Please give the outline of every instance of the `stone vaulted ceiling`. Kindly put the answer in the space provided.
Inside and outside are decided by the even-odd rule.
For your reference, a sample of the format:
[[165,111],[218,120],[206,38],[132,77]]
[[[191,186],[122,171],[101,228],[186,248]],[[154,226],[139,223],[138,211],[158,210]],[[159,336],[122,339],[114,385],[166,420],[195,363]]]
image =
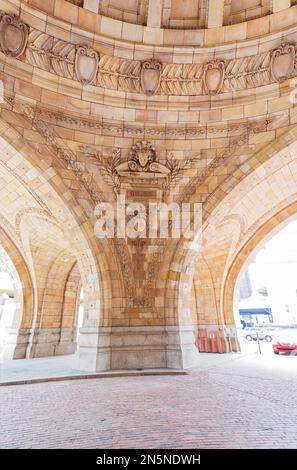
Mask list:
[[[297,75],[297,6],[294,1],[214,0],[157,2],[153,0],[82,2],[59,0],[0,0],[0,77],[4,84],[4,101],[1,107],[1,117],[7,136],[21,153],[32,160],[37,172],[44,176],[55,197],[63,201],[82,232],[95,260],[90,263],[93,270],[101,272],[108,306],[111,307],[110,289],[116,289],[112,323],[119,325],[130,324],[132,314],[140,325],[149,316],[149,323],[164,324],[164,300],[160,292],[167,285],[162,268],[165,258],[169,263],[178,247],[173,241],[130,240],[93,241],[94,208],[101,200],[115,202],[117,194],[124,191],[128,200],[182,202],[202,202],[204,223],[233,189],[271,156],[271,147],[275,154],[290,143],[296,124],[296,110],[292,93],[292,81]],[[147,152],[152,158],[152,166],[140,167],[138,158],[140,152]],[[170,302],[166,312],[171,322],[176,314]],[[46,203],[50,189],[39,197]],[[37,181],[32,192],[41,191]],[[175,273],[169,281],[175,283]]]
[[[246,175],[258,163],[255,156],[269,143],[288,131],[295,123],[295,107],[290,101],[290,79],[296,76],[296,6],[279,10],[277,2],[237,1],[222,2],[221,26],[211,27],[213,21],[218,21],[211,1],[185,1],[182,14],[179,2],[164,2],[160,14],[162,28],[145,25],[155,22],[149,15],[148,2],[101,2],[98,12],[61,0],[46,2],[31,0],[21,2],[2,0],[1,5],[2,17],[1,58],[5,97],[2,113],[3,120],[11,125],[34,151],[54,155],[53,163],[82,209],[90,218],[95,204],[102,199],[113,200],[124,184],[126,193],[141,197],[144,190],[141,178],[133,184],[118,174],[115,164],[130,160],[133,146],[139,141],[154,146],[157,160],[168,171],[161,185],[155,182],[153,173],[148,181],[147,193],[167,200],[203,202],[205,218],[238,180]],[[129,269],[139,254],[132,242],[130,247],[118,248],[119,262],[122,266],[128,295],[133,291]],[[153,275],[141,273],[139,303],[142,297],[145,282],[152,287]],[[183,23],[178,24],[170,20],[184,14]],[[126,13],[123,6],[136,14],[139,21]],[[154,265],[151,255],[145,253],[146,263]],[[207,18],[207,30],[202,23],[198,24],[202,17]],[[198,19],[198,23],[191,23],[190,15]]]
[[[209,16],[212,12],[213,6],[209,0],[158,0],[154,6],[155,9],[161,6],[162,10],[160,17],[160,26],[167,28],[178,28],[182,29],[191,28],[204,28],[208,26],[208,22]],[[273,0],[222,0],[224,1],[216,0],[216,9],[221,7],[222,11],[223,24],[225,25],[238,23],[270,14],[273,10]],[[94,7],[95,11],[105,16],[123,21],[140,25],[146,25],[148,20],[149,12],[149,0],[102,0]],[[84,6],[84,0],[67,0],[72,4],[82,7]]]

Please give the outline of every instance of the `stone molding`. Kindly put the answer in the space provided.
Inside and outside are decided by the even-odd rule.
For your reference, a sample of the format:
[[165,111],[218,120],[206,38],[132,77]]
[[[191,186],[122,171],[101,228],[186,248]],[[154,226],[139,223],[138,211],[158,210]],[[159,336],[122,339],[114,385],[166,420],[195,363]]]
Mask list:
[[[183,137],[191,139],[199,138],[203,138],[209,135],[215,137],[223,134],[227,136],[240,134],[244,133],[250,129],[251,120],[243,119],[242,122],[228,122],[220,124],[213,124],[210,122],[205,125],[201,124],[197,125],[186,126],[182,125],[178,126],[163,126],[159,125],[149,126],[143,126],[128,124],[121,122],[115,122],[115,120],[86,118],[72,114],[68,114],[43,107],[37,107],[34,114],[40,119],[51,124],[67,126],[79,129],[83,129],[98,134],[98,132],[111,134],[117,136],[124,136],[138,138],[156,138],[173,139]],[[279,117],[279,113],[273,114],[272,113],[267,116],[269,123],[276,122]]]
[[[0,46],[3,53],[10,56],[20,58],[27,63],[44,70],[65,78],[78,81],[83,85],[91,84],[103,88],[135,93],[145,93],[148,97],[156,94],[184,96],[195,95],[205,95],[214,96],[220,93],[257,87],[277,82],[297,75],[296,56],[296,45],[291,43],[285,43],[278,47],[264,53],[230,60],[220,58],[204,62],[189,64],[169,64],[151,59],[144,61],[130,60],[98,53],[97,51],[83,44],[75,44],[59,39],[27,26],[14,16],[2,14],[0,25]],[[19,46],[14,50],[8,45],[4,29],[8,23],[20,31]]]

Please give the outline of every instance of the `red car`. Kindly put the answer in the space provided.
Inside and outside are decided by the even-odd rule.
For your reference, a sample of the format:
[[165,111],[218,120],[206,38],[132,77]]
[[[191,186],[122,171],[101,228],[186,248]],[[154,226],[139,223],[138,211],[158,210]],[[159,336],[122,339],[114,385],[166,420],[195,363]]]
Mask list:
[[280,334],[279,336],[275,337],[275,340],[273,344],[273,350],[275,354],[285,353],[288,354],[297,355],[297,330],[289,331],[287,330]]

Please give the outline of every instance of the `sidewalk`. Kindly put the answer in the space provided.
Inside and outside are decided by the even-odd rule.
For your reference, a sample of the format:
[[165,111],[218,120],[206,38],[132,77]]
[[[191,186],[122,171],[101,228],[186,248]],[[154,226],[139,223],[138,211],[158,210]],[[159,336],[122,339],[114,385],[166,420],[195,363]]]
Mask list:
[[81,379],[130,376],[161,375],[182,375],[187,374],[183,371],[165,369],[153,370],[149,369],[143,370],[126,370],[96,373],[89,373],[72,369],[72,366],[75,362],[75,355],[59,356],[53,357],[32,359],[12,360],[0,362],[0,386],[53,381]]
[[73,369],[72,368],[75,363],[76,355],[50,357],[46,358],[15,360],[0,362],[0,385],[11,385],[29,383],[68,380],[94,378],[133,376],[158,375],[181,375],[189,373],[193,373],[214,372],[222,367],[226,372],[231,367],[232,369],[239,360],[242,370],[251,372],[257,364],[257,370],[264,368],[272,371],[278,368],[280,373],[297,376],[297,371],[295,358],[291,358],[287,361],[284,356],[277,357],[271,353],[271,344],[261,344],[262,354],[258,354],[257,344],[251,343],[247,343],[242,349],[242,353],[217,354],[211,353],[200,353],[198,366],[185,372],[181,370],[166,369],[124,370],[95,373],[90,373]]

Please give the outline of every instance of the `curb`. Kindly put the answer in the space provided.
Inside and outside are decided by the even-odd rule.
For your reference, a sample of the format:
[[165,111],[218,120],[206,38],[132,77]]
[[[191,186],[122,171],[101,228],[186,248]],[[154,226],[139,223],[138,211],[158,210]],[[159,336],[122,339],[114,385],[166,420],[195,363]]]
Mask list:
[[155,376],[175,376],[188,375],[187,371],[179,370],[174,371],[144,371],[118,372],[100,373],[90,374],[74,375],[64,376],[50,377],[31,379],[17,380],[4,382],[0,382],[0,387],[7,386],[23,385],[43,383],[51,382],[55,382],[75,380],[94,379],[113,378],[132,377]]

